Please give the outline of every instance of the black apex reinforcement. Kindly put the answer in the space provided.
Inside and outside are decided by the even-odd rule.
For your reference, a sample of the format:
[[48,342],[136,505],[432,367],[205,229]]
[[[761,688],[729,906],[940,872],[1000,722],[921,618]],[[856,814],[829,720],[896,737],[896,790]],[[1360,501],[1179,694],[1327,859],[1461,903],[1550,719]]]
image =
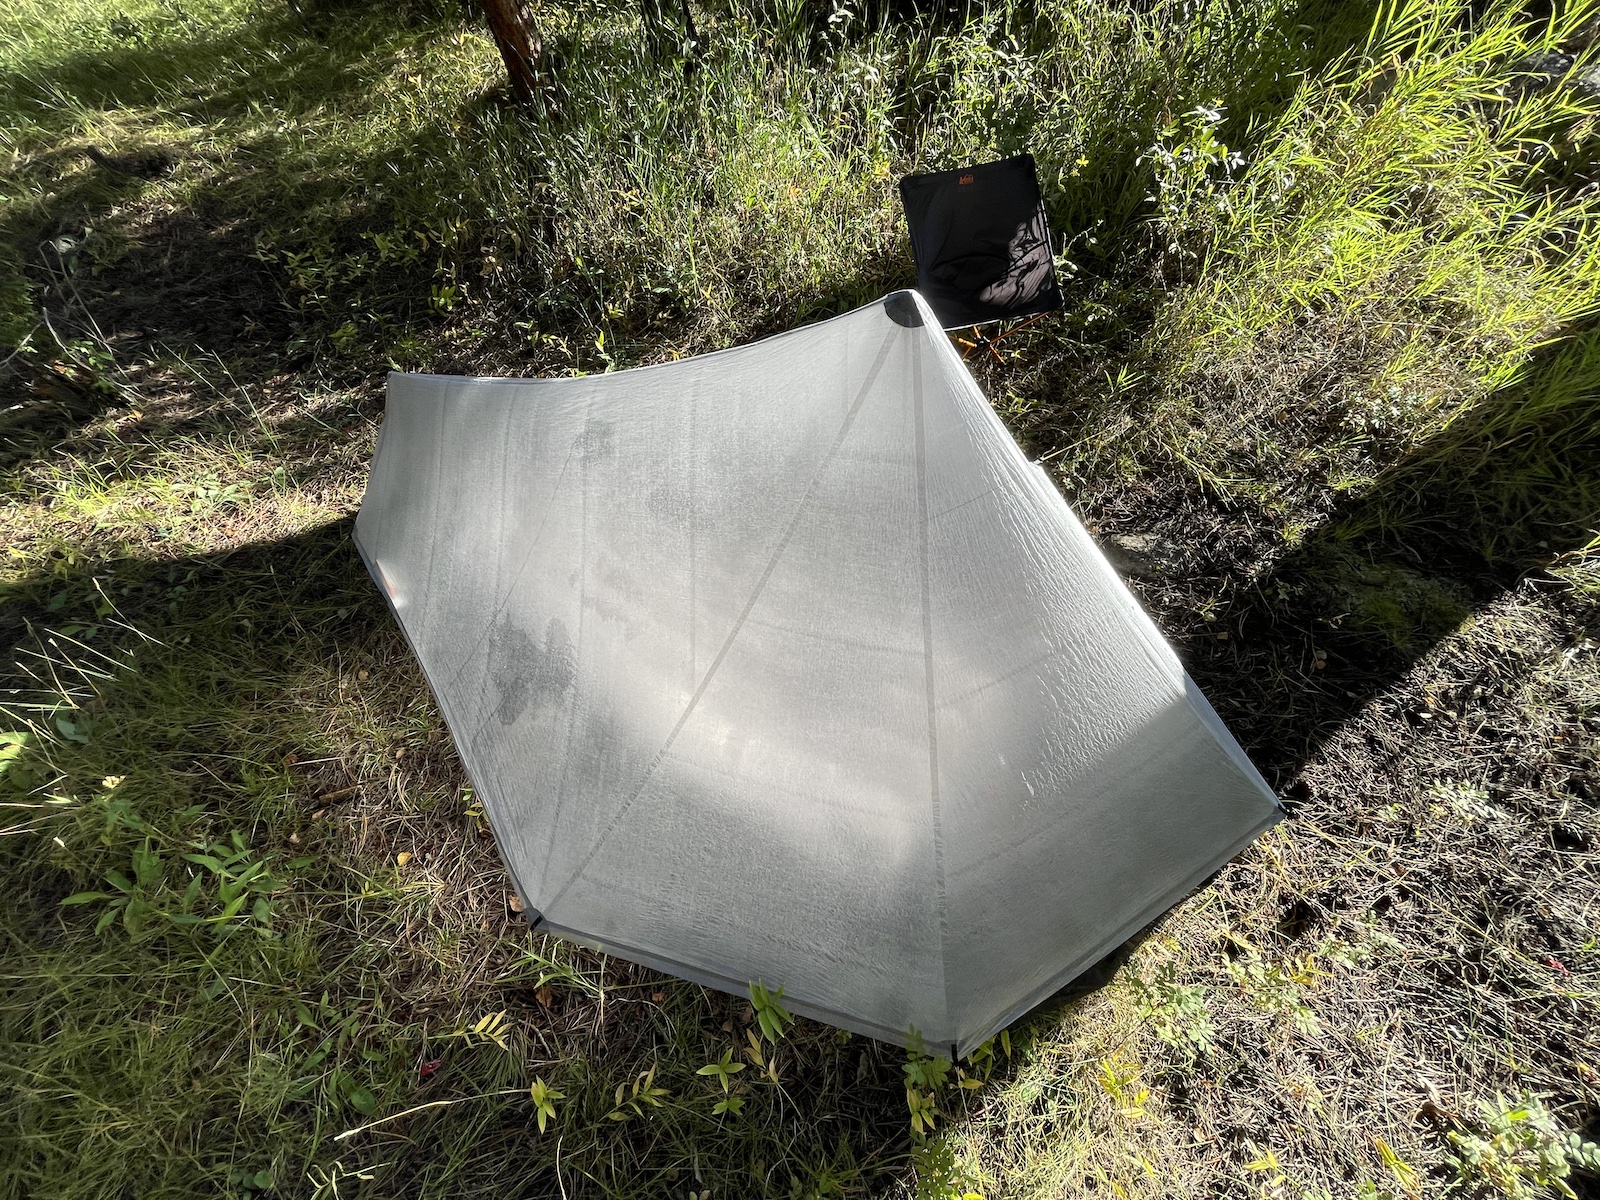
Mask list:
[[909,328],[917,328],[923,325],[922,315],[912,291],[902,290],[890,294],[884,298],[884,307],[886,315],[898,325]]

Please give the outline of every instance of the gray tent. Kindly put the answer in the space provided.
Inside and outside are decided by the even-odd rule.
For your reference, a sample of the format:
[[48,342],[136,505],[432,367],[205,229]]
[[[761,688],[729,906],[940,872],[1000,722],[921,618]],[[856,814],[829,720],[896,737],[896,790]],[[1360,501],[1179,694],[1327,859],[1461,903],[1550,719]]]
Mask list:
[[551,381],[391,375],[385,420],[355,540],[421,660],[535,927],[703,983],[743,994],[750,980],[781,987],[793,1010],[888,1041],[905,1042],[909,1030],[962,1055],[1088,968],[1201,882],[1280,816],[1274,797],[1049,480],[1009,436],[919,295],[904,291],[849,314],[733,350],[621,373]]

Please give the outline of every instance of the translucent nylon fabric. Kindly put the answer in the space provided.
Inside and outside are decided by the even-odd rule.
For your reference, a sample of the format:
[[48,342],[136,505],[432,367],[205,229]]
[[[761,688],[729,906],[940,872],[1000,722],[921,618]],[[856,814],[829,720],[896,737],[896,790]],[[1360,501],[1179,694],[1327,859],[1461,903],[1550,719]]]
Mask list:
[[740,994],[751,980],[781,987],[794,1010],[882,1039],[904,1042],[911,1030],[962,1055],[1100,959],[1229,859],[1280,815],[1273,796],[1042,470],[1025,459],[917,293],[903,292],[844,316],[721,353],[637,370],[558,381],[395,375],[355,540],[423,665],[536,927]]

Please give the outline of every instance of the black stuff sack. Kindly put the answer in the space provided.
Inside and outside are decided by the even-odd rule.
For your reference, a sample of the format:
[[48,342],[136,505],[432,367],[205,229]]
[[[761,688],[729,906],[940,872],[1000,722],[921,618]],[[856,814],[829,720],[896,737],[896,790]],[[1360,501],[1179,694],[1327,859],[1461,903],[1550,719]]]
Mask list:
[[910,234],[920,290],[946,329],[1038,314],[1060,308],[1061,298],[1054,270],[1050,235],[1032,156],[1026,154],[990,163],[904,177],[899,186]]

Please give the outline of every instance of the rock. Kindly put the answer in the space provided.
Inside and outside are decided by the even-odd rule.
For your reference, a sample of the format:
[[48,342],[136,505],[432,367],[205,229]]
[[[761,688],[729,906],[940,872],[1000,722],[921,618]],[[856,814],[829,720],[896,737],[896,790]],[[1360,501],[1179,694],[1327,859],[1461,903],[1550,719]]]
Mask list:
[[1164,566],[1174,558],[1176,549],[1173,544],[1152,533],[1110,535],[1102,540],[1101,549],[1112,564],[1122,575],[1146,578],[1161,574]]
[[1571,69],[1575,61],[1574,56],[1554,51],[1548,51],[1529,55],[1511,65],[1507,93],[1513,98],[1544,90],[1564,78]]

